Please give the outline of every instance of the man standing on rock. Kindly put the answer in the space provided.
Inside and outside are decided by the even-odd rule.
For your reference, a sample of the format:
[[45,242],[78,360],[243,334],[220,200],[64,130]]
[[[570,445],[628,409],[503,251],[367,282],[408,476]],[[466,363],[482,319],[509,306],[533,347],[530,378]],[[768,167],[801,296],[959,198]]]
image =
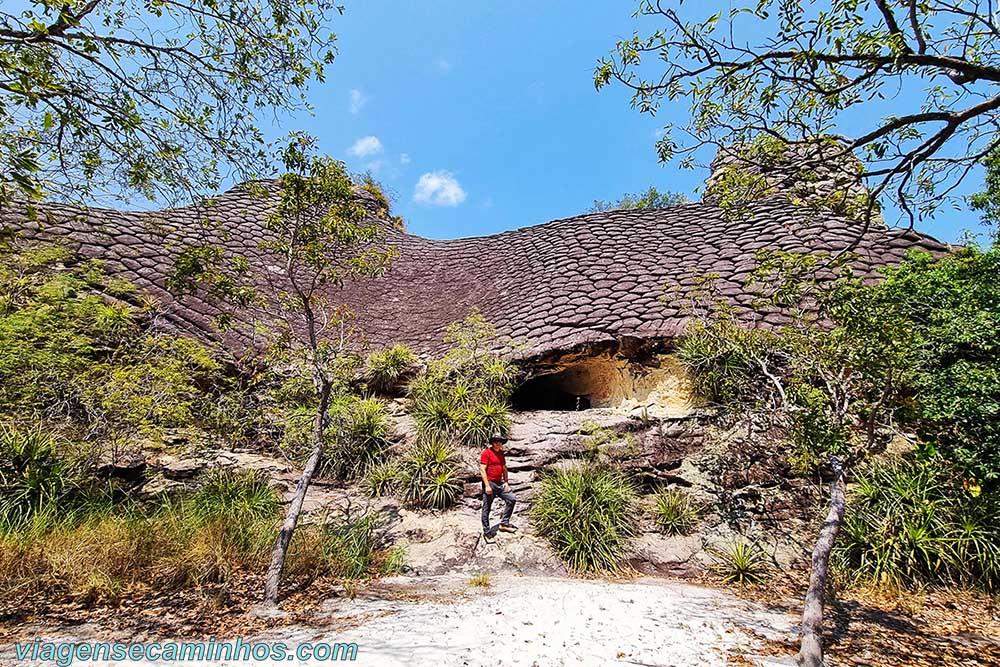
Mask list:
[[482,521],[484,536],[493,537],[497,532],[490,527],[490,513],[494,498],[498,496],[505,501],[505,508],[503,513],[499,530],[506,532],[516,532],[516,527],[510,522],[516,501],[511,491],[508,481],[508,471],[503,448],[508,439],[499,433],[494,433],[490,438],[490,444],[482,453],[480,459],[480,471],[483,487]]

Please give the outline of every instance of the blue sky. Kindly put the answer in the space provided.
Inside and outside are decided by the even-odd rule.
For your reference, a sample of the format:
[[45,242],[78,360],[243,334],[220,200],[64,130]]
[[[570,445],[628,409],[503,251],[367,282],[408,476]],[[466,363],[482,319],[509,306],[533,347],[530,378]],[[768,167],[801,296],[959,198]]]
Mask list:
[[[394,211],[405,217],[409,231],[436,239],[488,234],[583,213],[595,199],[611,199],[652,186],[691,195],[707,174],[658,163],[654,152],[655,131],[669,120],[683,122],[685,109],[682,103],[663,110],[656,118],[632,110],[624,87],[595,91],[591,77],[597,59],[637,28],[633,2],[583,2],[553,1],[498,3],[441,0],[419,3],[348,0],[345,14],[336,25],[340,53],[325,82],[310,91],[316,115],[285,119],[270,131],[275,138],[290,129],[303,129],[317,137],[321,151],[346,161],[351,171],[369,170],[395,194]],[[957,240],[962,229],[977,229],[975,214],[947,211],[918,227],[945,240]]]

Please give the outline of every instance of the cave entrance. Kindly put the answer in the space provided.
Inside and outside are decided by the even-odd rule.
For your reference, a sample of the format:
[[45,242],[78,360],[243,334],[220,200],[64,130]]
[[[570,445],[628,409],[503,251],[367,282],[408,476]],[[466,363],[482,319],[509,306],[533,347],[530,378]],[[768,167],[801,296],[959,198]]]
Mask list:
[[583,387],[574,386],[568,382],[564,372],[535,377],[524,382],[514,393],[511,399],[512,407],[519,411],[545,410],[554,411],[574,411],[588,409],[592,406],[589,394],[582,393]]
[[512,397],[512,406],[519,411],[548,410],[573,411],[594,408],[610,408],[647,416],[668,417],[687,416],[697,404],[688,372],[680,361],[669,355],[660,355],[654,364],[640,365],[610,354],[599,354],[594,356],[563,361],[550,373],[529,379],[518,388]]

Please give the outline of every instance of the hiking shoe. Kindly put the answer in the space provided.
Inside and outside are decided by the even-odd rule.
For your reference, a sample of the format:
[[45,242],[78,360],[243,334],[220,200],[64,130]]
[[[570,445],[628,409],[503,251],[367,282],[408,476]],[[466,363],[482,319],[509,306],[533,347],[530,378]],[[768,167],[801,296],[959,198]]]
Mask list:
[[492,538],[496,537],[498,531],[494,530],[489,530],[491,531],[484,531],[483,533],[484,537],[488,538]]
[[508,524],[502,524],[499,526],[499,530],[504,532],[513,533],[517,531],[516,525]]

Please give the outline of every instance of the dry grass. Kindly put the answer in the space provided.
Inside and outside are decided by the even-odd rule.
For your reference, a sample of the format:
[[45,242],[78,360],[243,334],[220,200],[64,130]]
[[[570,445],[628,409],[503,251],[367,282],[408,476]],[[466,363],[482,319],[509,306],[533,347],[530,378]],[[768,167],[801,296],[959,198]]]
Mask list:
[[469,587],[478,588],[487,588],[491,586],[490,574],[482,573],[471,577],[468,583]]

